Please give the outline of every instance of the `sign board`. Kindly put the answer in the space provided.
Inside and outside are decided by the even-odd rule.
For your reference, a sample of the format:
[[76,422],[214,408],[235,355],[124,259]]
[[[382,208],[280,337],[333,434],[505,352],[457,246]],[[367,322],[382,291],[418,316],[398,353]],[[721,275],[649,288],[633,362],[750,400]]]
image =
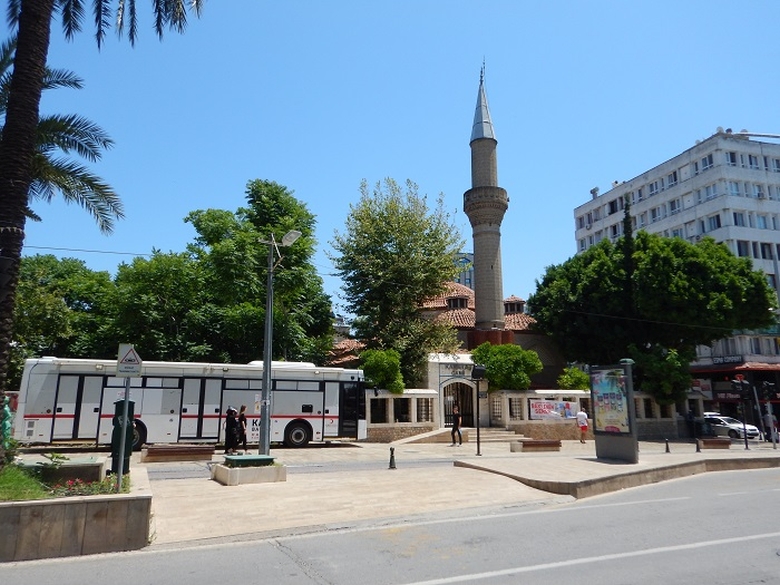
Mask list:
[[132,344],[120,344],[119,347],[117,367],[117,377],[135,377],[140,376],[142,367],[142,361]]
[[559,400],[529,399],[530,419],[534,420],[547,419],[561,420],[574,418],[578,408],[577,404],[574,402]]
[[591,378],[591,388],[594,414],[595,420],[594,431],[599,432],[621,434],[631,434],[631,423],[629,414],[628,389],[626,376],[622,367],[617,366],[603,369],[591,368],[590,374]]

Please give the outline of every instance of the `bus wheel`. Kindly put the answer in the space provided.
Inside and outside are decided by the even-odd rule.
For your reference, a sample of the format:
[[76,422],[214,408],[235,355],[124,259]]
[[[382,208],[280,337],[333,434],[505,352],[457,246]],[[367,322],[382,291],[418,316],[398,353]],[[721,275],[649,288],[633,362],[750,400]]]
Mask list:
[[285,445],[293,448],[304,447],[310,442],[310,433],[308,425],[302,422],[295,422],[288,425],[285,435]]
[[133,427],[133,451],[141,451],[143,445],[146,441],[147,437],[147,430],[144,424],[140,420],[135,420]]

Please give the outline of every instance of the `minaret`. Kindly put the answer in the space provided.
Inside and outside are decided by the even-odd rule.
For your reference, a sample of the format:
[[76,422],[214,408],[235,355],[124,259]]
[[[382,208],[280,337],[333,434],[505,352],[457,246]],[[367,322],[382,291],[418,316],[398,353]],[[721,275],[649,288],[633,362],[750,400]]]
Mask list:
[[[474,285],[476,317],[474,343],[487,340],[498,344],[505,336],[498,331],[504,331],[504,316],[500,232],[501,224],[509,202],[506,190],[498,186],[497,170],[496,141],[484,87],[484,64],[481,72],[477,102],[470,142],[471,158],[472,188],[464,193],[464,210],[472,226],[474,258]],[[496,331],[494,336],[484,331]]]

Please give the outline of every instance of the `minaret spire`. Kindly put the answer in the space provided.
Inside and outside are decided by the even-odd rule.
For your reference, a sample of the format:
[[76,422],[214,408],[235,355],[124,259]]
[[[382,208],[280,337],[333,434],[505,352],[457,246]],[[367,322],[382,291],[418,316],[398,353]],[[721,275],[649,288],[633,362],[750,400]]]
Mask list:
[[483,331],[500,331],[504,329],[503,287],[500,241],[500,227],[509,202],[506,191],[498,185],[497,171],[496,140],[485,91],[485,68],[484,63],[481,70],[477,102],[470,142],[471,154],[472,188],[464,193],[464,210],[472,226],[474,249],[474,283],[476,318],[474,340],[492,337]]

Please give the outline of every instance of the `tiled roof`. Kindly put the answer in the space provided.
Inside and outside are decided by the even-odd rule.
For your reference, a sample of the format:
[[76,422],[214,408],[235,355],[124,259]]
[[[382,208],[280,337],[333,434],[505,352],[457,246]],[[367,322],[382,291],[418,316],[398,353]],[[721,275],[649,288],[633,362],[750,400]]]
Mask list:
[[445,321],[450,323],[455,327],[461,329],[470,329],[475,327],[475,312],[469,309],[456,309],[441,312],[435,317],[434,321]]
[[453,282],[447,282],[445,285],[445,290],[439,295],[424,301],[421,307],[423,309],[436,309],[447,310],[447,299],[455,297],[465,297],[468,299],[467,304],[469,308],[474,308],[474,291],[468,287],[459,283]]
[[511,296],[505,299],[503,303],[524,303],[526,302],[522,299],[514,295],[511,295]]
[[505,328],[516,331],[524,331],[529,330],[536,321],[531,316],[524,313],[511,313],[505,315]]
[[360,353],[365,349],[365,345],[360,341],[352,339],[344,339],[335,344],[329,353],[329,364],[333,366],[337,366],[344,367],[358,363]]

